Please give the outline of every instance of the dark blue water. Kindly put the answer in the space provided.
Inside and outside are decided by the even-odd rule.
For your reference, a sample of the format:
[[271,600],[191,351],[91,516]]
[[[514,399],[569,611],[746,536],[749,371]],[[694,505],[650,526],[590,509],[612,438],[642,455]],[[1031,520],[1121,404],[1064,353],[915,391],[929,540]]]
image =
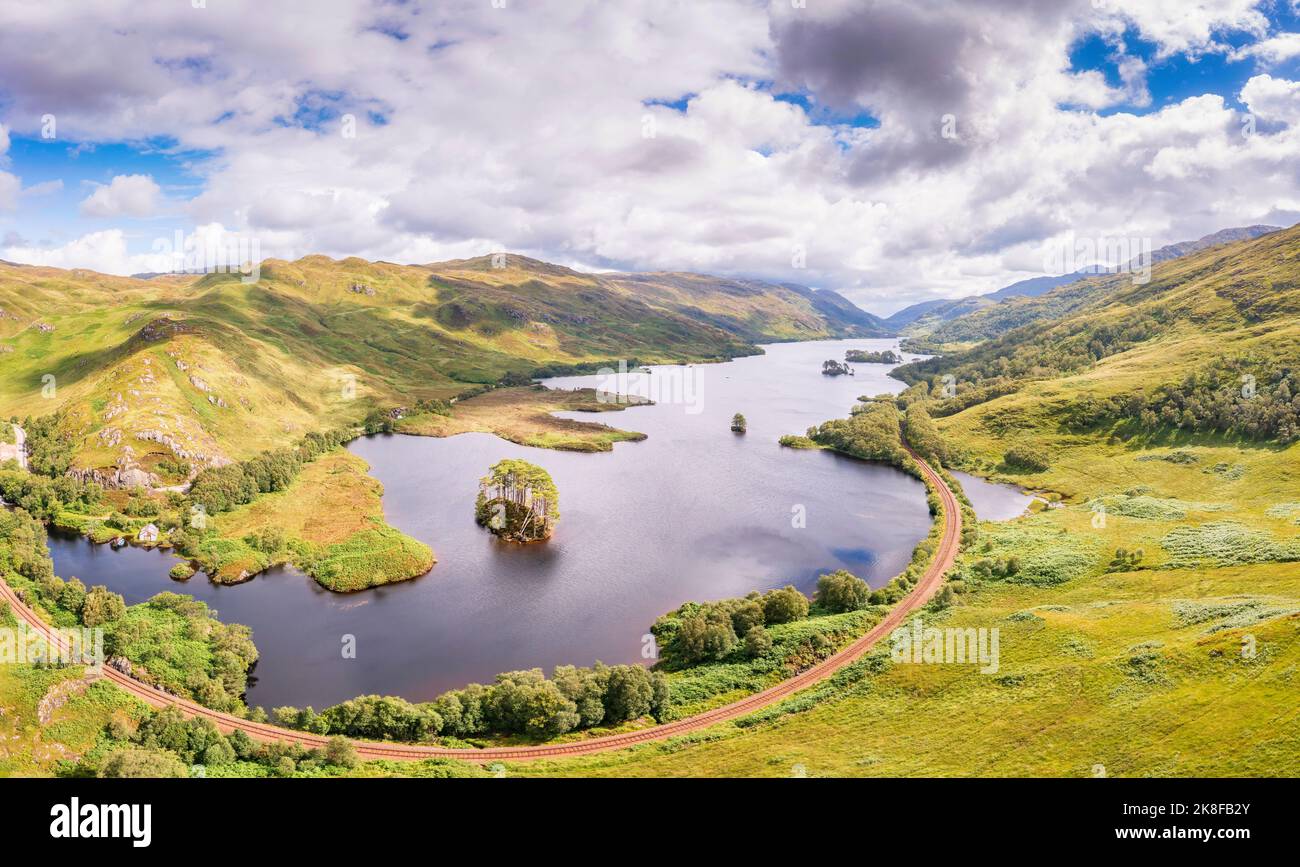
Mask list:
[[979,520],[1001,521],[1013,519],[1024,514],[1033,500],[1033,495],[1025,493],[1019,486],[991,482],[983,478],[956,471],[950,472],[961,485]]
[[[569,453],[518,446],[482,433],[444,439],[379,435],[351,445],[385,487],[384,506],[389,522],[432,546],[439,562],[428,575],[413,581],[344,596],[329,593],[295,570],[282,568],[235,587],[215,587],[200,575],[181,585],[166,578],[172,559],[161,552],[93,546],[83,539],[51,538],[57,574],[109,586],[135,603],[165,589],[193,594],[219,611],[223,620],[249,624],[262,655],[248,701],[270,707],[284,704],[324,706],[361,694],[399,694],[415,701],[511,669],[642,661],[643,637],[656,616],[690,599],[714,599],[793,583],[809,592],[825,571],[846,568],[878,587],[903,568],[930,526],[922,483],[893,469],[821,452],[783,449],[776,437],[846,413],[858,395],[899,391],[884,365],[856,365],[856,377],[824,378],[820,363],[851,348],[892,348],[892,342],[876,340],[773,345],[765,356],[690,368],[657,368],[630,389],[654,393],[661,403],[598,415],[565,414],[647,433],[646,441],[617,444],[611,453]],[[500,542],[473,523],[477,479],[504,457],[523,457],[548,469],[558,486],[562,518],[551,541],[519,547]],[[613,385],[608,379],[586,377],[551,381],[553,386]],[[745,413],[749,432],[740,437],[729,430],[731,415]],[[343,641],[355,639],[356,659],[342,658]]]

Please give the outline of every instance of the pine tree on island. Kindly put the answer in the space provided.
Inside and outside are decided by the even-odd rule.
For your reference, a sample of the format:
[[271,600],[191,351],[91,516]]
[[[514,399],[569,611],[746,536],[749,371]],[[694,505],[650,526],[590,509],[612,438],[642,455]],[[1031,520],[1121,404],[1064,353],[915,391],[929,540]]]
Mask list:
[[524,543],[549,539],[560,516],[558,508],[558,492],[550,475],[542,468],[522,460],[505,459],[492,466],[489,474],[480,480],[475,512],[477,522],[502,539],[508,541]]

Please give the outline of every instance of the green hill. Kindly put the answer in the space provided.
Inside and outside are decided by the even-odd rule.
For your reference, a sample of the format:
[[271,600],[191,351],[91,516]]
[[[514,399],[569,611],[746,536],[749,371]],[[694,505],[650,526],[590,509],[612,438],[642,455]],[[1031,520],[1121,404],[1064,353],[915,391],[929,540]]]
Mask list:
[[876,334],[874,319],[836,296],[769,284],[744,284],[696,275],[592,275],[512,255],[415,266],[311,256],[293,262],[267,260],[253,284],[228,275],[121,278],[84,271],[0,264],[0,415],[37,418],[58,412],[57,434],[73,452],[72,468],[111,484],[148,477],[156,484],[183,482],[176,461],[196,467],[240,459],[294,441],[306,432],[358,421],[370,407],[410,406],[420,399],[449,399],[476,387],[547,371],[624,359],[641,363],[714,360],[755,353],[758,341]]

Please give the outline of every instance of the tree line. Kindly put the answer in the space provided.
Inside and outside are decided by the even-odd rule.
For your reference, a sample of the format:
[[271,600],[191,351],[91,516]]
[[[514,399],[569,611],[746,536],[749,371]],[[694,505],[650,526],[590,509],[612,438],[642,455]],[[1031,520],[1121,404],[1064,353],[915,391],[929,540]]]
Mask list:
[[438,737],[467,738],[491,735],[524,735],[541,740],[576,730],[613,725],[646,717],[662,718],[668,702],[668,686],[663,674],[635,665],[608,666],[598,663],[592,667],[559,666],[548,680],[540,668],[502,673],[490,685],[474,684],[444,693],[430,702],[415,704],[399,697],[361,696],[317,712],[311,708],[277,707],[272,713],[280,725],[311,732],[371,739],[416,742]]

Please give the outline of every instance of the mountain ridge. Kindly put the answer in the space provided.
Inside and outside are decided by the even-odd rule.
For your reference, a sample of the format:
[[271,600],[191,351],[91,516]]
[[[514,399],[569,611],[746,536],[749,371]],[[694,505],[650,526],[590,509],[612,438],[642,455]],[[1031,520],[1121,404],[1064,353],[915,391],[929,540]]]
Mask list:
[[[1110,272],[1101,266],[1095,265],[1066,274],[1060,275],[1045,275],[1018,281],[988,293],[955,299],[935,299],[911,305],[884,319],[886,326],[901,330],[927,316],[936,317],[940,323],[950,321],[988,306],[985,302],[990,300],[1001,301],[1015,297],[1037,297],[1065,285]],[[1251,239],[1279,230],[1283,227],[1256,224],[1249,226],[1223,229],[1194,240],[1165,245],[1152,251],[1150,264],[1156,264],[1214,246]],[[1124,270],[1133,263],[1126,263],[1125,267],[1117,270]]]

